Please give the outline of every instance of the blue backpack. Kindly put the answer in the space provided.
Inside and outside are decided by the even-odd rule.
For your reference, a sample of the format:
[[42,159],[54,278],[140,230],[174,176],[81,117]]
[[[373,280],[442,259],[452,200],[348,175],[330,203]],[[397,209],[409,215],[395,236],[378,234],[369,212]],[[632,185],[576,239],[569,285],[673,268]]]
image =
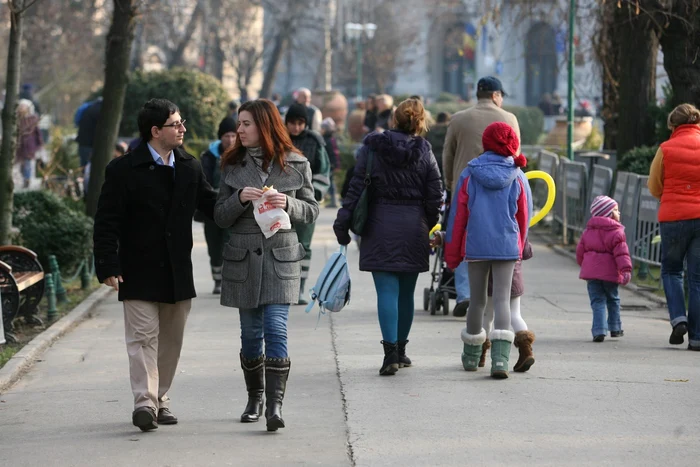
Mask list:
[[316,283],[310,290],[311,301],[306,309],[307,313],[311,311],[317,301],[321,314],[327,311],[336,312],[340,311],[350,302],[351,282],[346,254],[347,250],[347,246],[341,246],[340,251],[333,254],[327,262]]

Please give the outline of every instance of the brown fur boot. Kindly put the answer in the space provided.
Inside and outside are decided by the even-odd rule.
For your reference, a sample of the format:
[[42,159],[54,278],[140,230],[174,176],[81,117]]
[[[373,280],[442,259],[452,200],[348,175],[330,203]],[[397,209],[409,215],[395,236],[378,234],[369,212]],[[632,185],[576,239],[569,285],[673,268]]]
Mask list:
[[513,369],[514,372],[527,372],[535,362],[535,360],[532,349],[532,344],[535,340],[535,334],[528,330],[520,331],[515,334],[514,344],[519,350],[519,358]]
[[485,342],[482,345],[482,352],[478,365],[480,367],[484,367],[485,365],[485,361],[487,352],[491,347],[491,343],[489,339],[487,338]]

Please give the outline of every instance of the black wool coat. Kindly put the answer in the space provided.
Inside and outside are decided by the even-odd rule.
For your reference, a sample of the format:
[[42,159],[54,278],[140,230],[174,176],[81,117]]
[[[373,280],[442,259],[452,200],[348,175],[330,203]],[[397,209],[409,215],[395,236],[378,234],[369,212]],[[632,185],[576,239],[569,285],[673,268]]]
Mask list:
[[175,169],[158,165],[154,161],[146,143],[142,142],[134,151],[114,160],[107,166],[105,180],[98,203],[93,235],[96,273],[100,282],[111,276],[122,276],[124,281],[119,286],[119,300],[140,300],[167,303],[173,303],[195,297],[191,257],[192,245],[192,218],[196,208],[212,219],[217,194],[206,180],[199,162],[181,149],[174,149]]

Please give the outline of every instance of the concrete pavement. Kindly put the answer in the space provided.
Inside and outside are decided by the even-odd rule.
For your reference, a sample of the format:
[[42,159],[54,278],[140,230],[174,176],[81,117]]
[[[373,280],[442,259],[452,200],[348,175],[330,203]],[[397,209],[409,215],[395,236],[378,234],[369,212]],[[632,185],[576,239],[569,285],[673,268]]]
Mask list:
[[[700,455],[698,410],[699,354],[666,344],[670,330],[664,310],[645,299],[622,290],[624,338],[591,343],[591,317],[585,284],[577,279],[577,264],[536,242],[533,259],[524,264],[526,289],[522,314],[538,338],[534,348],[537,362],[527,374],[514,374],[506,381],[491,380],[486,369],[470,374],[461,370],[459,334],[465,319],[417,311],[407,351],[416,366],[400,370],[395,377],[378,377],[382,353],[371,275],[357,272],[358,250],[352,245],[348,252],[353,269],[353,298],[350,306],[340,313],[320,318],[295,306],[290,315],[290,348],[292,367],[284,409],[288,427],[270,435],[262,423],[245,425],[237,422],[245,401],[244,381],[238,364],[239,334],[236,310],[221,307],[213,295],[201,225],[196,223],[194,261],[198,295],[189,319],[180,369],[171,394],[173,411],[180,417],[180,425],[161,427],[154,433],[141,433],[130,424],[131,402],[121,309],[114,296],[99,308],[94,318],[86,321],[54,345],[21,381],[0,398],[0,465],[31,466],[325,465],[329,466],[440,465],[692,465]],[[327,256],[337,249],[331,227],[334,212],[324,208],[316,232],[312,276],[319,272]],[[430,283],[425,274],[416,288],[416,308],[422,308],[422,288]]]

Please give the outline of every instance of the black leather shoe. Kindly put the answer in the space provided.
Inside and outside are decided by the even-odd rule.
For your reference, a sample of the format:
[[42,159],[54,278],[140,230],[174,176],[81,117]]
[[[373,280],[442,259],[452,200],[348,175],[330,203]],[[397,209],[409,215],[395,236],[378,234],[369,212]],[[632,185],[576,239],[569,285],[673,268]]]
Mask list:
[[177,417],[172,414],[168,408],[161,408],[158,412],[157,423],[164,425],[173,425],[178,423]]
[[218,295],[221,294],[221,280],[215,280],[215,283],[214,288],[212,292],[212,294]]
[[624,336],[624,330],[619,330],[621,331],[611,331],[610,334],[611,337],[615,338]]
[[695,346],[691,344],[688,344],[688,350],[696,351],[700,351],[700,346]]
[[681,322],[674,326],[668,342],[672,345],[679,345],[684,343],[684,336],[687,332],[687,326],[686,322]]
[[456,305],[453,311],[453,316],[458,317],[462,317],[466,316],[470,302],[469,300],[466,300],[461,302]]
[[135,409],[132,415],[132,419],[133,425],[137,426],[144,432],[153,430],[158,428],[158,422],[157,424],[155,409],[151,407],[140,407]]
[[605,338],[605,335],[597,335],[593,337],[593,342],[603,342]]

